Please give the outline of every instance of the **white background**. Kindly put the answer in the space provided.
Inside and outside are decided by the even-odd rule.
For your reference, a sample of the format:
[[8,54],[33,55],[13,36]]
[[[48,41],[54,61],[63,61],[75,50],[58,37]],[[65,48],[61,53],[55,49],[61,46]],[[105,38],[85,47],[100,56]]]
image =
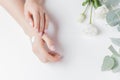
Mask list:
[[31,46],[29,39],[24,33],[20,27],[12,17],[2,8],[0,8],[0,80],[119,80],[120,78],[120,73],[115,74],[110,71],[108,72],[102,72],[101,69],[102,62],[105,55],[112,54],[107,49],[111,43],[109,39],[109,37],[120,37],[120,34],[116,29],[112,28],[105,23],[105,20],[99,20],[94,18],[94,22],[100,30],[100,34],[97,36],[92,38],[88,38],[83,35],[81,31],[85,24],[88,23],[88,19],[85,23],[79,24],[77,21],[80,13],[83,11],[83,7],[81,6],[82,0],[46,0],[46,8],[56,25],[54,29],[55,29],[54,33],[52,36],[57,43],[59,48],[59,52],[61,52],[62,53],[64,57],[60,62],[52,64],[44,64],[39,61],[36,56],[32,53]]

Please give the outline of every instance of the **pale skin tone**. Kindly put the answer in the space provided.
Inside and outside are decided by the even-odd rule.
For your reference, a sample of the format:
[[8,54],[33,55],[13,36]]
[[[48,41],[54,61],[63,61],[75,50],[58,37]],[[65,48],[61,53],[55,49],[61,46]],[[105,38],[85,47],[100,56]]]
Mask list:
[[[46,29],[47,29],[48,25],[48,17],[41,5],[41,2],[38,3],[38,0],[34,0],[34,2],[34,4],[32,4],[29,0],[28,2],[24,0],[0,0],[0,5],[6,9],[14,18],[20,25],[23,30],[24,30],[25,34],[29,36],[31,39],[34,35],[35,37],[35,39],[33,43],[32,44],[32,49],[35,54],[39,59],[41,61],[45,63],[48,62],[56,62],[60,60],[61,58],[61,56],[57,53],[56,52],[54,47],[54,43],[49,37],[45,31],[45,29]],[[48,46],[49,52],[45,47],[45,45],[47,45],[47,48]],[[32,7],[29,6],[33,6],[33,8],[34,9],[31,9]],[[36,8],[36,11],[34,11],[35,7]],[[33,0],[30,0],[32,1],[33,1]],[[38,6],[36,7],[34,6]],[[39,15],[39,19],[38,17]],[[43,28],[44,28],[45,28],[44,30]],[[44,35],[43,33],[44,31]],[[41,25],[38,25],[39,24]]]
[[31,26],[33,26],[35,30],[39,32],[40,36],[44,30],[44,26],[46,30],[47,29],[49,20],[48,17],[47,13],[46,13],[44,8],[42,6],[42,2],[43,4],[42,0],[26,0],[25,4],[24,9],[25,18]]

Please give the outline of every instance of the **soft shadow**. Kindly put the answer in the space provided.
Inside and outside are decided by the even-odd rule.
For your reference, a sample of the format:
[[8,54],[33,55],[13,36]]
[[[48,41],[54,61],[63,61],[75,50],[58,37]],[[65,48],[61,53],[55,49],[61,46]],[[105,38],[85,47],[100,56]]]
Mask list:
[[57,19],[53,16],[52,17],[52,13],[51,15],[48,11],[47,14],[48,14],[51,24],[52,22],[54,31],[52,35],[49,36],[53,39],[51,40],[54,40],[56,46],[58,51],[60,51],[61,54],[63,51],[62,45],[61,44],[58,38],[59,33],[58,35],[59,32],[59,27],[60,27]]

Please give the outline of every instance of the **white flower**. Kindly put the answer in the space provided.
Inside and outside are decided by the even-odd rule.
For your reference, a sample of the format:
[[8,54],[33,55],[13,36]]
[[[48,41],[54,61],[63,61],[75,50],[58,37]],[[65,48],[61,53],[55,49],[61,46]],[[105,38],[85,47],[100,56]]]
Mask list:
[[85,18],[86,20],[86,16],[83,12],[81,15],[80,13],[79,20],[80,23],[84,22]]
[[109,11],[105,5],[104,5],[100,7],[99,7],[95,10],[95,14],[97,18],[103,18],[101,19],[105,18],[107,12]]
[[98,31],[97,26],[96,28],[93,24],[89,24],[83,27],[86,27],[83,29],[83,33],[86,35],[91,37],[94,36],[98,35]]

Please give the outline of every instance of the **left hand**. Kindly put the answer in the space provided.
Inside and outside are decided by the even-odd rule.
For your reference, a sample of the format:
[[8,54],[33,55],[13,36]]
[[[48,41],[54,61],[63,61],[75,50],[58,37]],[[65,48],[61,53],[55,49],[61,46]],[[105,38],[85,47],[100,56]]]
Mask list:
[[41,0],[26,0],[24,8],[25,19],[29,22],[32,27],[34,27],[35,30],[40,33],[40,36],[44,31],[46,28],[47,30],[49,19],[48,21],[48,16],[42,6]]
[[38,58],[38,59],[44,63],[51,62],[57,62],[61,60],[61,56],[58,52],[57,54],[55,47],[56,48],[54,44],[53,40],[51,40],[49,36],[45,33],[45,35],[44,33],[42,37],[40,37],[37,35],[34,36],[34,40],[32,42],[32,49],[35,54]]

